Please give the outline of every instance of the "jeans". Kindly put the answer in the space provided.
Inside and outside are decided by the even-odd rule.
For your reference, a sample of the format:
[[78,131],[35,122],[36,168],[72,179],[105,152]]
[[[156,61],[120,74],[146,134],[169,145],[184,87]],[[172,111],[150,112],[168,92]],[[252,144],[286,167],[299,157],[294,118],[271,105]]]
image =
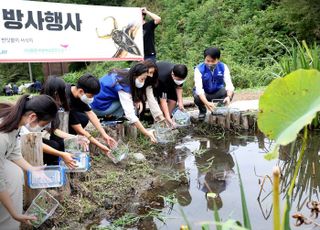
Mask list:
[[116,117],[116,118],[120,118],[124,116],[124,111],[121,105],[120,101],[114,101],[109,107],[109,108],[103,111],[101,110],[93,109],[93,111],[98,117],[102,117],[108,115],[112,115]]
[[[225,88],[221,88],[216,92],[212,94],[209,94],[205,93],[206,99],[210,102],[214,99],[224,99],[227,95],[227,90],[226,92]],[[205,114],[207,110],[205,106],[198,95],[195,94],[195,90],[193,93],[194,98],[194,102],[197,106],[199,110],[199,113]]]

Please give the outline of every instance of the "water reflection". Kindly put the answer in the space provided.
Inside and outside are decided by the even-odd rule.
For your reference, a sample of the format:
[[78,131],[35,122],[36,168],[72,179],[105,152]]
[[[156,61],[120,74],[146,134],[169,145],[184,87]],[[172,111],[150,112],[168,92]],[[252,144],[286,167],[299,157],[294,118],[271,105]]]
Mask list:
[[[320,138],[320,134],[314,132],[308,135],[308,144],[306,150],[299,172],[296,182],[296,185],[294,189],[292,199],[297,202],[297,208],[299,212],[307,202],[310,202],[315,197],[319,202],[320,175],[319,164]],[[280,154],[279,158],[284,160],[281,165],[281,168],[283,179],[281,182],[281,191],[286,192],[290,185],[291,181],[293,177],[295,165],[299,156],[299,151],[302,144],[302,140],[298,140],[294,143],[280,149]]]
[[[201,143],[201,147],[209,149],[202,154],[195,157],[195,160],[198,171],[198,188],[206,195],[204,196],[207,201],[207,208],[213,211],[213,205],[215,200],[218,209],[220,209],[223,203],[220,195],[226,188],[230,177],[235,174],[233,168],[235,165],[233,158],[229,152],[230,143],[228,145],[227,141],[223,140],[216,142],[212,140],[210,140]],[[208,192],[217,194],[214,198],[206,196]]]
[[[201,229],[199,221],[213,221],[213,200],[218,207],[220,215],[224,221],[229,218],[242,221],[241,202],[238,178],[235,174],[235,156],[237,159],[241,173],[248,207],[253,229],[266,230],[272,229],[272,218],[269,218],[272,211],[272,183],[266,175],[271,176],[273,166],[278,164],[281,168],[282,177],[281,184],[281,196],[284,198],[294,172],[294,168],[298,155],[298,149],[301,145],[301,140],[292,145],[281,148],[278,160],[268,161],[264,160],[264,154],[271,149],[272,143],[259,132],[255,135],[246,134],[241,136],[225,136],[219,139],[207,139],[203,137],[186,136],[174,149],[166,149],[168,160],[164,162],[159,170],[159,174],[168,174],[169,176],[164,180],[152,192],[152,197],[148,202],[156,201],[161,202],[158,195],[167,196],[174,194],[177,200],[177,204],[172,204],[168,207],[163,203],[159,206],[168,217],[166,224],[154,220],[158,229],[179,229],[180,225],[185,223],[179,210],[182,208],[190,223],[194,225],[196,229]],[[310,211],[305,204],[309,201],[315,200],[319,201],[320,175],[319,166],[320,134],[314,133],[309,136],[308,147],[298,177],[293,196],[292,213],[299,211],[309,215]],[[217,195],[213,198],[206,195],[211,191]],[[292,224],[292,229],[296,229]]]

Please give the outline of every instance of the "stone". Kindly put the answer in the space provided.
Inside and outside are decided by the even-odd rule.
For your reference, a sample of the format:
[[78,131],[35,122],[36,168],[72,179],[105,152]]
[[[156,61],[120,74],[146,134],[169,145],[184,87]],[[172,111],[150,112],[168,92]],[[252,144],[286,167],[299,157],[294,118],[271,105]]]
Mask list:
[[133,157],[136,161],[145,161],[146,160],[145,156],[141,153],[135,153],[134,152]]

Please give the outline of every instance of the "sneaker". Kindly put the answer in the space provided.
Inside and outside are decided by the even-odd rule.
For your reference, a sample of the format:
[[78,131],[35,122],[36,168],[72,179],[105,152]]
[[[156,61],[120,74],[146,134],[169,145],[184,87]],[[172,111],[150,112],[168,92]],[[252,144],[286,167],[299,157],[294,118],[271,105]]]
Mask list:
[[206,116],[206,113],[199,113],[198,118],[199,121],[204,121]]

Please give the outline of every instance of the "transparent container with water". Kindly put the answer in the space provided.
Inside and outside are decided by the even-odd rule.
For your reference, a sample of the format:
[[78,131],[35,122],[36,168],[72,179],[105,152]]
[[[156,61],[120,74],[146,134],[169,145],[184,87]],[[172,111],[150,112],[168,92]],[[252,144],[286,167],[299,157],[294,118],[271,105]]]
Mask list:
[[191,124],[190,115],[189,113],[179,110],[181,109],[176,109],[174,113],[173,114],[173,121],[175,122],[177,127],[185,127],[190,125]]
[[90,158],[88,154],[89,153],[81,152],[75,152],[77,153],[73,153],[73,158],[76,162],[76,165],[77,167],[73,169],[68,168],[62,158],[59,158],[59,165],[64,168],[66,172],[85,172],[89,170],[90,168]]
[[167,127],[167,126],[165,122],[159,122],[155,124],[154,123],[155,135],[157,140],[159,144],[164,144],[172,142],[176,141],[175,140],[175,132],[171,129],[173,128]]
[[64,143],[65,151],[70,153],[85,152],[89,151],[88,147],[89,141],[86,137],[79,135],[73,137],[67,138],[64,139]]
[[30,221],[33,226],[37,228],[53,215],[56,209],[59,205],[59,203],[54,197],[44,190],[42,190],[35,198],[25,213],[25,215],[32,216],[36,217],[38,219]]
[[27,182],[29,187],[33,189],[62,187],[61,186],[65,185],[66,179],[65,170],[63,167],[59,166],[44,166],[46,167],[40,166],[42,167],[36,167],[32,170],[27,171]]
[[115,164],[123,160],[128,156],[129,152],[129,148],[128,144],[127,144],[120,140],[117,145],[116,147],[111,150],[110,154],[112,158],[112,160]]

